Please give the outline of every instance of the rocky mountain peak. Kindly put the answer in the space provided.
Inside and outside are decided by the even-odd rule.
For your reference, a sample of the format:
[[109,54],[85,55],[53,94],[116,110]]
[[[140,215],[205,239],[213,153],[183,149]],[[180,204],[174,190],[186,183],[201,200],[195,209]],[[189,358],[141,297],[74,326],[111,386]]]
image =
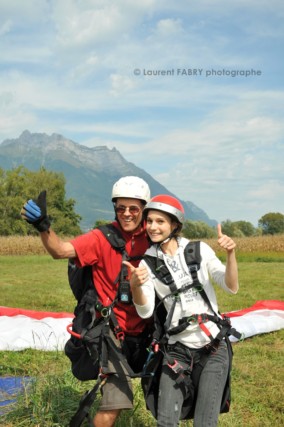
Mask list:
[[[83,217],[82,226],[84,230],[93,226],[96,220],[103,219],[113,219],[113,208],[110,198],[113,183],[120,177],[128,175],[139,176],[149,184],[153,196],[157,194],[172,194],[145,171],[126,160],[116,148],[110,149],[105,146],[99,146],[91,148],[79,144],[56,133],[49,135],[45,133],[33,133],[25,129],[17,139],[4,140],[0,146],[0,167],[7,170],[14,168],[21,165],[31,170],[38,170],[41,166],[52,171],[63,173],[66,180],[66,195],[76,200],[77,211]],[[210,220],[204,212],[193,204],[189,210],[188,206],[189,202],[183,202],[187,218],[204,221],[214,226],[216,221]]]

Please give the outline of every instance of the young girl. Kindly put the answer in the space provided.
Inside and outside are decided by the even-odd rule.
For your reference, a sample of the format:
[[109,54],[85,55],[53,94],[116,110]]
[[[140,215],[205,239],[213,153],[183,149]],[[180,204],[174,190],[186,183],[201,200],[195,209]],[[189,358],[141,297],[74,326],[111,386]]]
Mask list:
[[[145,255],[154,257],[158,267],[163,262],[167,268],[175,285],[175,289],[181,290],[176,298],[170,295],[169,285],[162,282],[157,276],[155,269],[151,269],[144,259],[140,262],[140,267],[136,268],[127,263],[131,273],[131,285],[134,301],[138,314],[143,318],[148,318],[152,316],[155,306],[155,295],[162,300],[167,313],[168,330],[178,327],[180,319],[191,319],[183,330],[169,337],[164,347],[164,356],[159,384],[157,411],[157,426],[166,427],[173,427],[178,425],[181,418],[183,404],[188,397],[190,386],[187,380],[193,376],[197,361],[201,358],[202,354],[209,353],[204,367],[200,375],[194,413],[194,427],[208,427],[217,425],[223,391],[228,376],[229,364],[229,358],[227,344],[223,337],[218,340],[220,329],[214,321],[208,320],[208,315],[212,320],[218,311],[217,300],[211,280],[220,286],[226,292],[233,294],[238,292],[238,273],[235,252],[236,243],[229,237],[222,234],[221,226],[218,224],[218,244],[226,251],[227,259],[225,265],[217,258],[213,250],[204,242],[200,242],[200,249],[201,261],[197,276],[199,283],[207,295],[208,301],[204,300],[203,291],[194,286],[190,286],[193,282],[193,276],[190,272],[184,256],[184,250],[190,240],[179,236],[184,220],[184,208],[178,200],[168,195],[154,196],[144,209],[144,216],[146,220],[146,230],[153,245],[147,250]],[[193,320],[202,318],[207,320],[200,323]],[[173,366],[168,360],[175,361]]]

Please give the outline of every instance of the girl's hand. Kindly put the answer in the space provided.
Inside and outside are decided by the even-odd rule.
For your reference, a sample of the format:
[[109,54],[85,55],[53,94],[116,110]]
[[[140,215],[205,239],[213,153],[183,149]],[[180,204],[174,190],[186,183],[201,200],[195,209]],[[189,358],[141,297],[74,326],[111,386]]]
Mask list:
[[227,252],[231,252],[236,248],[236,244],[233,239],[226,235],[222,233],[222,229],[221,224],[219,224],[217,225],[218,243],[220,247],[225,249]]

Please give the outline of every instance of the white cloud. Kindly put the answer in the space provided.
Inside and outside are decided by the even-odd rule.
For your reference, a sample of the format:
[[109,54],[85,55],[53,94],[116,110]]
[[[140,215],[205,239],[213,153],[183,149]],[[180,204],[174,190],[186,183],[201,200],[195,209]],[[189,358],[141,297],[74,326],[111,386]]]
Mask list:
[[2,24],[1,23],[0,30],[0,36],[2,36],[8,33],[9,33],[10,30],[12,26],[12,21],[9,19],[7,20]]
[[162,19],[157,22],[156,28],[156,32],[159,37],[167,38],[172,37],[177,35],[181,32],[184,33],[184,32],[181,19],[174,19],[168,18],[166,19]]
[[82,47],[91,45],[93,46],[98,43],[110,43],[114,44],[119,43],[123,34],[137,26],[143,18],[143,14],[148,14],[154,1],[148,0],[136,3],[127,0],[114,2],[109,0],[101,1],[93,0],[88,0],[79,3],[73,0],[62,0],[59,2],[54,2],[53,7],[53,18],[56,24],[58,41],[65,47],[74,47],[78,46]]
[[81,48],[89,45],[113,40],[113,37],[118,34],[119,31],[122,30],[125,19],[116,6],[106,7],[99,9],[89,8],[86,10],[79,9],[78,4],[73,3],[68,1],[67,3],[59,1],[55,8],[55,15],[57,27],[57,37],[61,47],[68,48],[80,47]]
[[136,84],[136,83],[133,78],[130,78],[126,76],[116,74],[112,74],[110,77],[111,81],[111,89],[110,91],[111,95],[118,96],[122,96],[122,94],[135,88]]

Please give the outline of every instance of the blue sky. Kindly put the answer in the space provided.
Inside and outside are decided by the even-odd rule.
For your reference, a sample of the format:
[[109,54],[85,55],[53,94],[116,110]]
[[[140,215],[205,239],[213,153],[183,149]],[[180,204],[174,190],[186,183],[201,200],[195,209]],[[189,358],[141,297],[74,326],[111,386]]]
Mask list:
[[284,93],[283,89],[284,75],[284,5],[283,0],[146,0],[139,2],[132,0],[0,0],[0,142],[7,138],[17,138],[26,128],[31,132],[59,133],[79,143],[89,146],[103,145],[117,148],[125,159],[144,169],[181,199],[191,201],[204,210],[210,217],[220,221],[228,219],[249,221],[256,225],[259,218],[267,212],[284,212],[283,167],[284,149]]

